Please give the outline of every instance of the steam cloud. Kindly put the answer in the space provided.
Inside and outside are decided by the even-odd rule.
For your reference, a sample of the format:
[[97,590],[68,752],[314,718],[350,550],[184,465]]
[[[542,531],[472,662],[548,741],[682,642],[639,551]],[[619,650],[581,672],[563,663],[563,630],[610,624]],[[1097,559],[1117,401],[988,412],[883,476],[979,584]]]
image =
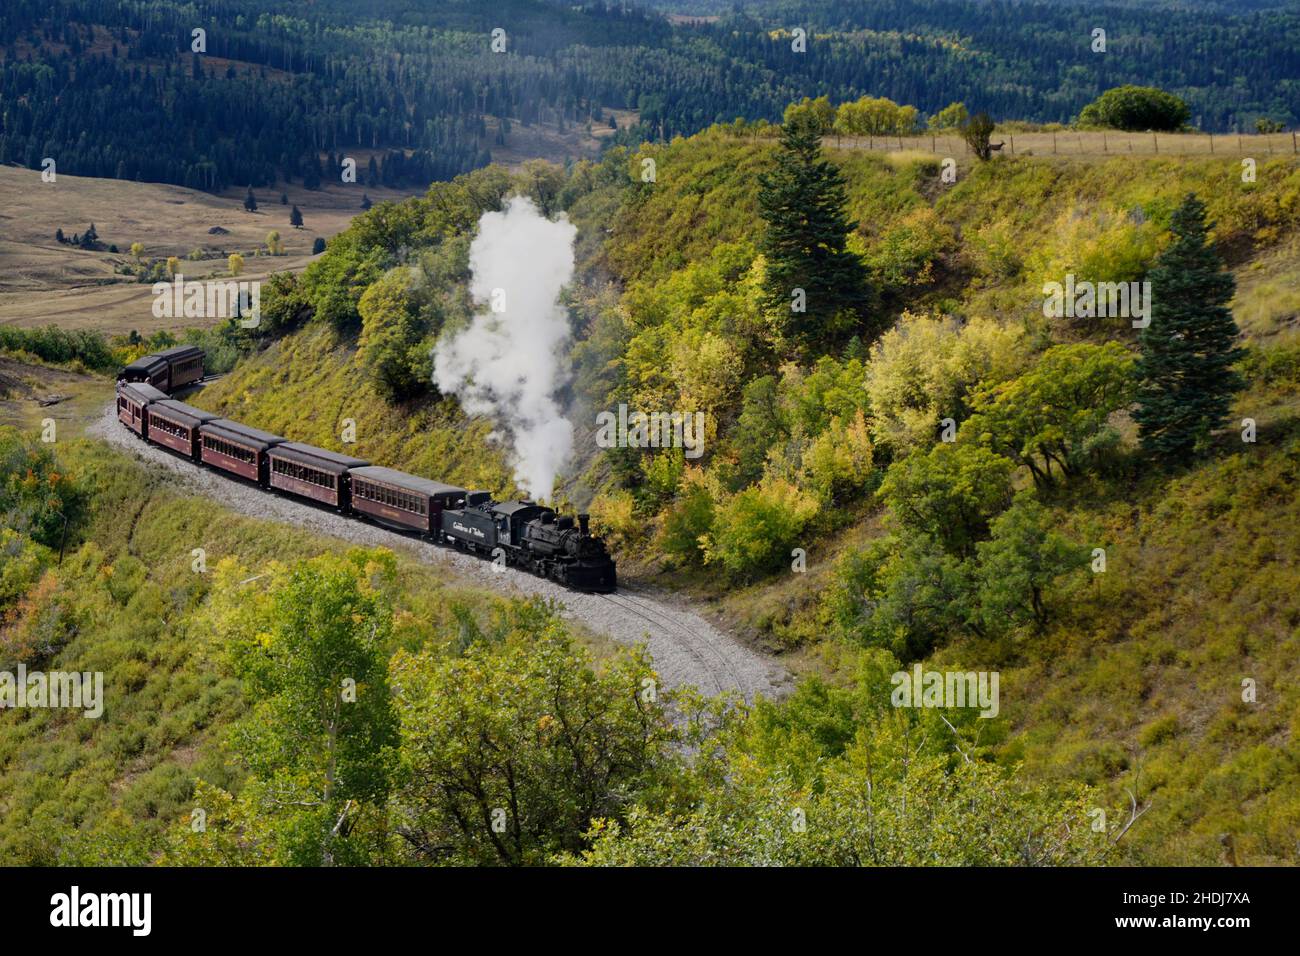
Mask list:
[[[440,341],[434,351],[434,380],[441,392],[458,396],[467,414],[492,417],[511,446],[516,483],[534,498],[550,498],[557,473],[573,449],[573,426],[562,415],[554,396],[563,379],[561,360],[570,335],[566,315],[556,300],[574,273],[573,246],[577,228],[566,220],[548,221],[527,197],[513,197],[502,212],[486,212],[480,219],[478,233],[470,248],[471,296],[486,309],[475,316],[469,327]],[[492,311],[493,296],[504,297],[504,310]]]

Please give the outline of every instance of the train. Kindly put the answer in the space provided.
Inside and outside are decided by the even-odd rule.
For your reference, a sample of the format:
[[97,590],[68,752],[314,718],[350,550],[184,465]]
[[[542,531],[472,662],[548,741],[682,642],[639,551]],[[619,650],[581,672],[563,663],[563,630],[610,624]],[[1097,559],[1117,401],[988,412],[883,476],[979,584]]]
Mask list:
[[199,384],[204,378],[204,352],[193,346],[181,346],[140,358],[121,369],[116,386],[117,420],[138,438],[232,478],[254,484],[265,491],[332,508],[343,514],[521,569],[577,591],[612,594],[617,588],[616,565],[601,538],[590,533],[588,514],[569,516],[529,500],[497,501],[486,491],[461,488],[278,436],[188,405],[172,396],[181,389]]

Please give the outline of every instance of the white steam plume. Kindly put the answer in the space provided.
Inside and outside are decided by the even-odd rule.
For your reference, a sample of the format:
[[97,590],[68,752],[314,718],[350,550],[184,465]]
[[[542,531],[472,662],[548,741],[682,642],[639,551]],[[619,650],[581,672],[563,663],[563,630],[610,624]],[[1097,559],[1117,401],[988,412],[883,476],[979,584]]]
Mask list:
[[573,276],[576,227],[566,220],[552,221],[540,214],[530,198],[512,197],[502,212],[487,212],[480,218],[478,234],[470,246],[471,296],[485,309],[475,316],[469,327],[441,340],[434,349],[434,381],[442,393],[457,394],[466,413],[492,417],[511,444],[516,483],[534,498],[550,498],[558,471],[572,451],[573,427],[562,414],[553,395],[563,382],[562,359],[570,335],[565,310],[558,303],[559,294]]

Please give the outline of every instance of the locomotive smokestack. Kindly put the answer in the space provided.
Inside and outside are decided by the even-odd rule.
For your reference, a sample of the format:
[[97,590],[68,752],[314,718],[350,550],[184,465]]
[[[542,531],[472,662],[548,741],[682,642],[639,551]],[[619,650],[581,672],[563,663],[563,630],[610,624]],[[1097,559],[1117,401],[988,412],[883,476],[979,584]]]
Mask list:
[[577,515],[581,535],[584,537],[588,536],[588,532],[589,514],[581,513]]

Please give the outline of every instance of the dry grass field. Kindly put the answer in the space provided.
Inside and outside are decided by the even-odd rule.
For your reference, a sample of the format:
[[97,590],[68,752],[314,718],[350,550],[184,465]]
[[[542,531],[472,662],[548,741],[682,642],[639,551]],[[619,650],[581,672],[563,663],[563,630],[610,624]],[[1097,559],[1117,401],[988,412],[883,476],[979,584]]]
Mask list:
[[[198,320],[155,318],[150,285],[116,273],[119,266],[132,262],[131,244],[142,243],[146,260],[178,256],[187,279],[226,274],[228,254],[240,251],[246,263],[240,279],[263,279],[274,271],[302,271],[310,262],[314,239],[339,234],[359,212],[363,192],[375,203],[421,193],[423,189],[397,190],[331,182],[314,192],[293,183],[254,191],[260,207],[251,215],[243,209],[244,189],[234,187],[219,195],[169,185],[78,177],[60,173],[54,183],[43,183],[39,171],[0,165],[0,323],[27,326],[57,325],[66,328],[90,328],[109,334],[182,329]],[[549,124],[526,127],[513,124],[506,147],[493,147],[493,160],[512,167],[534,157],[553,161],[594,156],[613,129],[570,127],[562,132]],[[105,250],[88,252],[56,241],[55,233],[60,227],[69,239],[94,224]],[[273,257],[266,254],[266,237],[271,230],[280,232],[285,254]],[[620,129],[635,121],[635,111],[614,111]],[[295,203],[303,215],[304,227],[296,230],[288,221]],[[354,149],[360,169],[364,170],[371,152]],[[202,253],[197,262],[185,258],[196,249]],[[279,204],[283,192],[289,204]]]
[[[252,214],[242,208],[244,189],[231,189],[221,196],[169,185],[59,175],[55,183],[42,183],[39,172],[13,167],[0,167],[0,323],[34,326],[54,324],[67,328],[93,328],[111,334],[174,328],[177,322],[153,317],[151,286],[115,272],[117,266],[131,261],[130,245],[140,241],[147,259],[178,255],[186,277],[200,278],[227,270],[227,254],[238,251],[245,257],[244,279],[262,278],[274,271],[300,271],[311,259],[311,248],[317,236],[328,238],[344,229],[359,210],[363,191],[374,201],[403,198],[405,192],[342,184],[310,192],[297,185],[255,191],[260,207]],[[115,244],[120,252],[86,251],[55,241],[55,231],[61,227],[68,238],[85,230],[92,221],[105,248]],[[285,255],[266,256],[266,236],[275,229],[283,238]],[[293,203],[302,211],[304,227],[296,230],[288,222]],[[194,249],[201,250],[203,258],[189,262],[185,257]],[[278,203],[283,191],[290,206]]]

